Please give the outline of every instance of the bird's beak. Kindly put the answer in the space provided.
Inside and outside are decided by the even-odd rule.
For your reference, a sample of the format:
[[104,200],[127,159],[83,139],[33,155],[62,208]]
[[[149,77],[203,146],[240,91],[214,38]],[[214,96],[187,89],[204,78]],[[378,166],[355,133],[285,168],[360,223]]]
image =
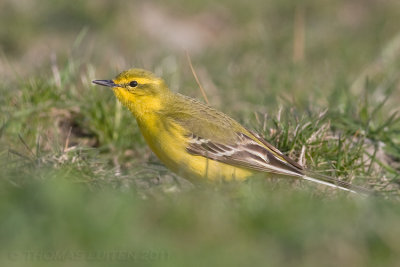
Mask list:
[[115,84],[112,80],[93,80],[92,82],[99,85],[110,87],[115,87],[119,85]]

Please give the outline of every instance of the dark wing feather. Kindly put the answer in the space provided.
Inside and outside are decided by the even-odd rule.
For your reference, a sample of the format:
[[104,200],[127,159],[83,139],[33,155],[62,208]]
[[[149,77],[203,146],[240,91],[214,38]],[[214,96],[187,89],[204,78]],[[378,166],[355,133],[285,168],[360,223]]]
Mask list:
[[296,163],[294,165],[292,160],[288,161],[288,158],[282,154],[279,150],[275,149],[272,151],[268,148],[258,143],[248,136],[242,133],[237,133],[237,141],[233,144],[222,144],[191,134],[189,137],[189,144],[187,148],[188,152],[194,155],[200,155],[217,161],[236,166],[250,169],[258,171],[274,173],[293,176],[303,176],[303,168]]
[[257,138],[257,140],[264,144],[266,146],[271,150],[281,157],[289,163],[299,169],[303,169],[303,167],[299,164],[290,158],[285,155],[269,143],[259,135],[259,134],[252,131],[248,130],[253,136]]

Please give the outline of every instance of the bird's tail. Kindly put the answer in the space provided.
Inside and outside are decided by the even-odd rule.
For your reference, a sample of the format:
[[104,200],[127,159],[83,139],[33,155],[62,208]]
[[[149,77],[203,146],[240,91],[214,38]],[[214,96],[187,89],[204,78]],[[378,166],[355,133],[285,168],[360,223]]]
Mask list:
[[353,185],[347,182],[339,180],[333,177],[325,175],[319,174],[309,171],[305,171],[303,176],[301,177],[305,180],[325,185],[354,193],[366,195],[372,195],[374,192],[366,188],[359,186]]

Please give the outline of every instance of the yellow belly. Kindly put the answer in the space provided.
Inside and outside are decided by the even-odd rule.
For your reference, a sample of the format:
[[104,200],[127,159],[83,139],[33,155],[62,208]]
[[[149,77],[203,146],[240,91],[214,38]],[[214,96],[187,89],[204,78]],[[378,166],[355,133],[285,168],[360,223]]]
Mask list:
[[186,151],[187,141],[182,134],[183,132],[179,125],[175,125],[168,127],[168,132],[164,127],[164,125],[156,122],[157,121],[152,119],[153,123],[148,122],[144,124],[138,121],[139,126],[146,141],[152,150],[165,165],[174,172],[188,179],[206,179],[214,181],[223,180],[244,180],[255,173],[253,171],[238,167],[236,167],[200,156],[197,156],[190,154]]

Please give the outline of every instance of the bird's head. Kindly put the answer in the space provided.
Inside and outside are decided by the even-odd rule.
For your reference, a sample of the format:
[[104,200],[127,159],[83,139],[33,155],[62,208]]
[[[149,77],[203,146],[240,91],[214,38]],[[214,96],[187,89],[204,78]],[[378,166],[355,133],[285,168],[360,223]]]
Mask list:
[[94,80],[93,83],[104,86],[110,87],[114,92],[117,98],[137,116],[143,115],[143,113],[155,111],[161,108],[162,101],[168,94],[170,92],[163,79],[157,77],[151,72],[141,69],[137,69],[130,69],[121,73],[111,80]]

